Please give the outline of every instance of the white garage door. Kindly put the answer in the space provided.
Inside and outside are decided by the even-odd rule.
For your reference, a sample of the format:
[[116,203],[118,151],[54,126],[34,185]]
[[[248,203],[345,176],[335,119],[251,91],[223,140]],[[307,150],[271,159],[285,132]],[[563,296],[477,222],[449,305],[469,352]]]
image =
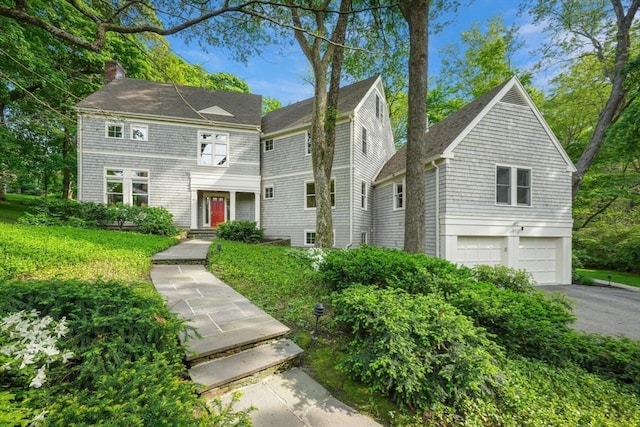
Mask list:
[[459,236],[457,240],[457,263],[470,267],[481,264],[492,265],[502,264],[503,255],[505,246],[505,239],[501,237],[487,237],[465,236]]
[[558,247],[561,239],[556,238],[528,238],[524,237],[520,238],[519,253],[520,268],[525,269],[531,273],[538,284],[552,284],[559,283],[558,276]]

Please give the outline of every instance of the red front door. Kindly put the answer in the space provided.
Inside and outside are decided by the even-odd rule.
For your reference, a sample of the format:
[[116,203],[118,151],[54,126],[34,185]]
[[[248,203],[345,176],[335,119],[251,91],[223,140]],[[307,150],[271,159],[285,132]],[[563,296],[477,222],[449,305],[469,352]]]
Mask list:
[[221,197],[212,197],[210,202],[211,210],[211,227],[216,227],[220,223],[225,221],[225,199]]

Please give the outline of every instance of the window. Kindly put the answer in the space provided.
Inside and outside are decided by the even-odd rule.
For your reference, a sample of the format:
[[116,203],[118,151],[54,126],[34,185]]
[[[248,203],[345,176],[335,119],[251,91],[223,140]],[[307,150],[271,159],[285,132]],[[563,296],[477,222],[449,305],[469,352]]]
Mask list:
[[496,203],[502,205],[531,206],[531,170],[523,168],[496,166]]
[[368,244],[368,238],[367,233],[368,232],[365,231],[361,232],[361,242],[360,240],[361,245],[365,245]]
[[144,125],[140,125],[135,124],[131,125],[131,133],[130,138],[131,140],[146,141],[148,140],[148,126]]
[[403,186],[403,181],[399,181],[394,183],[394,210],[403,209],[404,209],[404,197],[403,190],[404,184]]
[[107,123],[106,126],[106,136],[109,138],[115,138],[122,139],[123,137],[123,124],[117,123]]
[[198,165],[213,166],[228,166],[228,135],[219,133],[200,131],[198,134],[199,143],[198,160]]
[[378,119],[381,117],[381,102],[380,98],[378,94],[376,94],[375,97],[375,114]]
[[311,155],[312,151],[312,143],[311,132],[306,132],[305,153],[307,155]]
[[305,231],[305,245],[311,246],[315,245],[316,239],[316,232],[314,231]]
[[[309,209],[316,208],[316,198],[315,183],[311,181],[312,182],[305,182],[305,209]],[[331,206],[335,208],[335,179],[331,179],[330,190]]]
[[367,210],[367,184],[364,180],[361,183],[361,208],[365,210]]
[[268,140],[265,140],[264,143],[264,151],[273,151],[274,148],[273,141],[272,139]]
[[149,202],[148,188],[149,178],[149,172],[142,170],[118,169],[105,169],[105,202],[109,205],[117,203],[121,203],[138,206],[147,206]]
[[274,197],[274,186],[268,186],[264,187],[264,199],[273,199]]
[[362,130],[362,137],[361,135],[362,141],[362,152],[365,156],[367,153],[367,129],[363,127]]

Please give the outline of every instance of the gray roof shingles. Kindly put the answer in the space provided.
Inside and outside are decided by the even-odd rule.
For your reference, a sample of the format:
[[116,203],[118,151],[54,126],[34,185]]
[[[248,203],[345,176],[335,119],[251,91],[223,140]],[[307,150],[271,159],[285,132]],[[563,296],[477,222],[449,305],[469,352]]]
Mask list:
[[[113,114],[136,114],[190,120],[211,121],[242,125],[260,126],[262,102],[260,95],[206,89],[202,88],[152,82],[138,79],[123,78],[112,81],[99,90],[78,103],[76,107],[83,110],[93,110],[97,112],[107,112]],[[215,106],[220,107],[234,116],[198,113],[198,111]]]
[[[262,122],[262,133],[267,134],[287,129],[310,124],[313,106],[313,98],[310,98],[270,112],[263,117]],[[378,78],[379,77],[375,76],[340,88],[339,95],[338,110],[340,114],[344,114],[352,112]]]
[[[444,153],[447,148],[467,127],[494,98],[504,87],[511,80],[508,80],[450,115],[445,119],[429,128],[426,140],[428,146],[424,155],[424,161],[434,158]],[[375,181],[379,181],[393,175],[404,171],[406,167],[406,143],[390,158],[380,171]]]

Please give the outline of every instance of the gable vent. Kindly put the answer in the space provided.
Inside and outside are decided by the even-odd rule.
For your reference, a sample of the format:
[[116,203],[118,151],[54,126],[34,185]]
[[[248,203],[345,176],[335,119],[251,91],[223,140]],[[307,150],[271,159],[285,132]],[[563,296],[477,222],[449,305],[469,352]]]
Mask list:
[[505,94],[501,100],[501,102],[510,103],[512,104],[526,106],[527,103],[522,95],[518,89],[514,86]]
[[218,106],[213,106],[198,111],[199,113],[226,116],[234,117],[232,116],[234,115],[229,112]]

